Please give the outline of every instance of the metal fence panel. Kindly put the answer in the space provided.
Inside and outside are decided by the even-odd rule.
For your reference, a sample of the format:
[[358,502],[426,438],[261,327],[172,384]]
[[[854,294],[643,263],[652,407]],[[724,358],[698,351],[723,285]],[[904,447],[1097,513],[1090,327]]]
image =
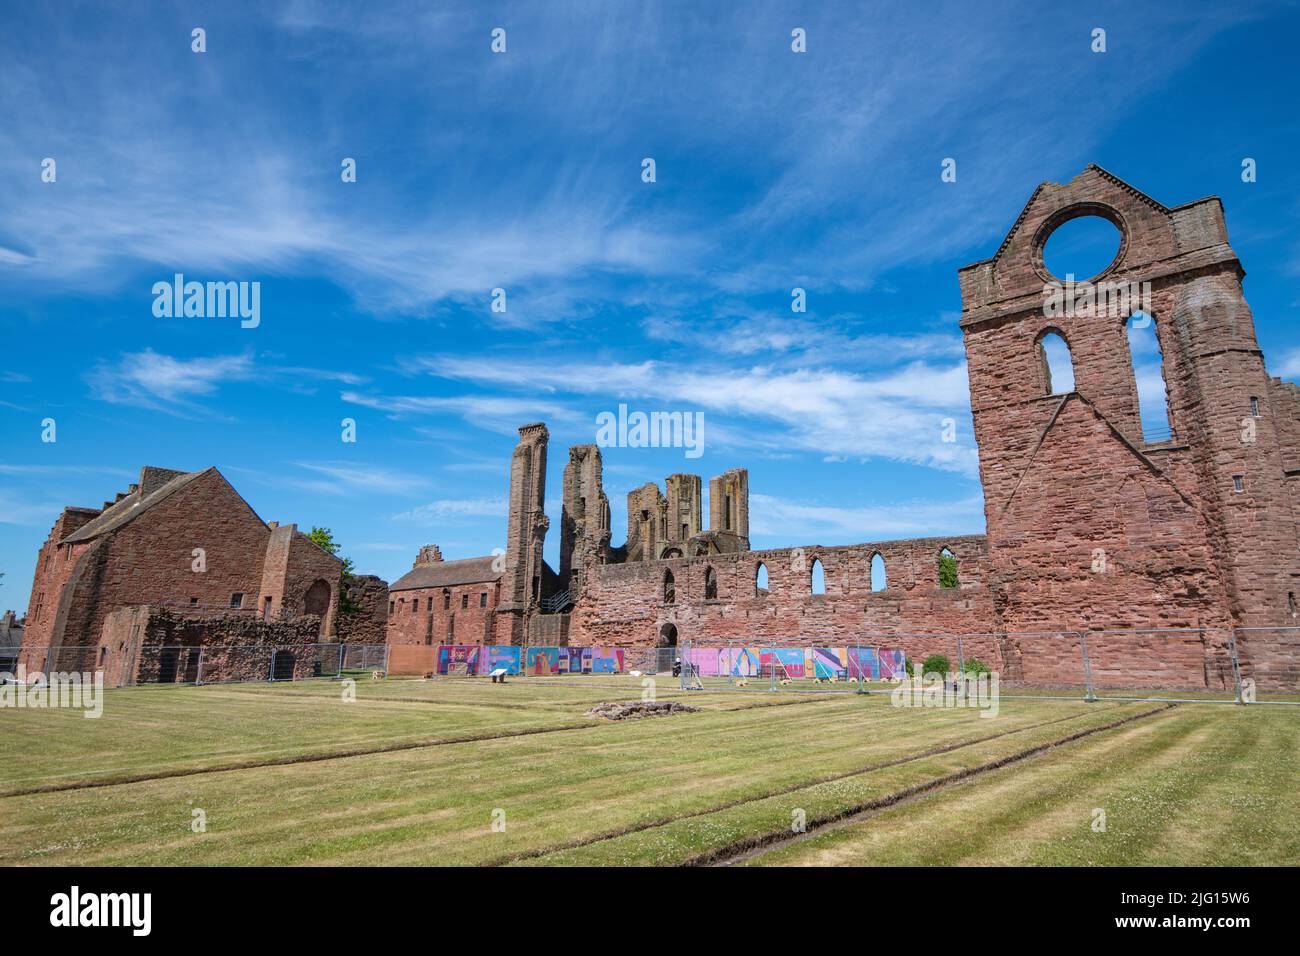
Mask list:
[[[624,648],[624,674],[671,675],[680,660],[680,686],[707,690],[881,692],[928,660],[954,671],[986,668],[998,674],[1004,694],[1097,699],[1163,698],[1300,704],[1300,627],[1242,628],[1051,630],[971,634],[923,633],[866,633],[824,644],[804,638],[770,639],[723,644],[686,641],[679,647]],[[32,673],[104,671],[108,686],[294,680],[356,676],[388,671],[388,646],[330,643],[292,646],[252,645],[179,646],[151,645],[115,653],[96,647],[20,647],[10,663]]]

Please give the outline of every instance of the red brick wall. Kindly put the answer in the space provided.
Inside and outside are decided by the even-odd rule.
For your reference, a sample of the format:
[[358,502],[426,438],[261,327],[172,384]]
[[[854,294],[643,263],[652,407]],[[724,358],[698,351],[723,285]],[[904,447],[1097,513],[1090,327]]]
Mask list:
[[[91,546],[87,544],[58,546],[58,541],[95,517],[95,511],[69,508],[60,515],[38,555],[28,607],[24,637],[24,647],[46,647],[52,643],[60,615],[59,610],[62,597],[68,584],[78,572],[79,561]],[[28,666],[33,666],[29,659]]]
[[342,563],[298,531],[293,524],[269,530],[257,608],[264,612],[267,597],[271,598],[271,611],[273,615],[299,616],[305,612],[308,592],[316,582],[321,581],[329,588],[328,604],[321,622],[320,639],[327,640],[333,637]]
[[[1295,624],[1288,610],[1288,593],[1300,593],[1300,535],[1287,462],[1297,458],[1291,408],[1267,376],[1241,285],[1242,268],[1228,242],[1222,207],[1216,198],[1169,209],[1093,166],[1068,183],[1040,186],[994,258],[961,269],[964,333],[989,540],[989,563],[999,622],[1006,630]],[[1053,278],[1042,265],[1041,246],[1053,227],[1076,212],[1098,213],[1112,220],[1123,233],[1118,261],[1094,281],[1151,283],[1150,311],[1162,350],[1173,441],[1149,445],[1143,441],[1124,315],[1045,315],[1043,285]],[[1060,331],[1071,349],[1076,391],[1090,403],[1069,402],[1053,425],[1061,399],[1048,396],[1036,342],[1047,329]],[[1197,653],[1170,645],[1181,678],[1197,672]],[[1242,439],[1252,397],[1259,399],[1252,441]],[[1215,648],[1201,654],[1203,672],[1216,671],[1223,655]],[[1092,553],[1105,549],[1108,572],[1092,574]],[[1141,451],[1131,451],[1102,423],[1103,419]],[[1234,492],[1234,475],[1243,476],[1244,492]]]
[[[79,591],[75,602],[87,612],[70,621],[64,637],[68,643],[91,644],[98,638],[106,613],[121,606],[173,603],[227,607],[233,593],[244,593],[245,607],[256,601],[269,530],[218,472],[213,471],[199,477],[112,534],[104,543],[101,571]],[[206,572],[191,570],[196,547],[205,551]]]
[[993,575],[1000,626],[1007,631],[1229,626],[1224,590],[1214,570],[1203,516],[1172,482],[1150,470],[1084,400],[1074,396],[1050,401],[1061,409],[1055,423],[1020,476],[1017,488],[996,513],[990,547],[997,559]]
[[[232,593],[244,593],[245,606],[251,606],[258,596],[268,529],[219,473],[212,471],[197,478],[116,531],[85,544],[74,544],[71,562],[56,554],[48,578],[42,578],[43,552],[33,592],[43,588],[45,609],[58,603],[60,618],[47,624],[44,610],[27,644],[96,645],[107,613],[119,608],[143,604],[178,603],[183,606],[195,598],[200,606],[228,607]],[[192,570],[194,548],[205,549],[207,571]]]
[[[502,593],[499,580],[451,586],[445,589],[441,588],[420,588],[390,592],[387,641],[391,645],[493,644],[502,642],[495,638],[496,610]],[[480,599],[486,594],[486,606],[480,606]]]
[[[991,664],[1001,661],[997,642],[992,636],[993,606],[986,584],[985,542],[982,535],[862,544],[844,547],[812,547],[598,566],[591,569],[584,595],[573,612],[569,644],[630,647],[654,646],[665,623],[676,627],[678,644],[688,641],[700,646],[775,642],[785,646],[849,646],[859,640],[878,644],[882,636],[914,657],[942,651],[956,661],[956,634],[970,635],[962,650]],[[958,558],[959,588],[949,590],[938,587],[937,558],[945,546]],[[886,561],[887,589],[871,592],[870,563],[878,551]],[[823,564],[826,594],[811,593],[811,570],[814,559]],[[768,568],[769,594],[756,595],[755,578],[760,561]],[[717,600],[705,599],[705,568],[713,567],[718,583]],[[662,597],[665,571],[674,575],[675,601],[669,605]]]

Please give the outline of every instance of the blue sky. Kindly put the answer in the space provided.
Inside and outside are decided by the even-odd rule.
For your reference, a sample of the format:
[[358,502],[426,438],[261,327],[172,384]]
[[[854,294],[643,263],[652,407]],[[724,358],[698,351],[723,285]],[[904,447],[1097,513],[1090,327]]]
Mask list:
[[[427,542],[458,558],[503,547],[506,469],[518,424],[545,419],[553,433],[547,505],[556,530],[567,445],[595,440],[595,415],[618,408],[704,412],[705,455],[688,461],[680,449],[606,449],[605,478],[620,544],[629,489],[674,472],[749,467],[753,545],[825,544],[984,530],[961,340],[957,267],[990,256],[1039,181],[1065,181],[1094,161],[1169,205],[1221,195],[1271,373],[1300,374],[1294,40],[1300,15],[1285,4],[922,4],[613,3],[219,4],[23,4],[5,0],[0,48],[0,607],[25,608],[36,551],[64,504],[97,505],[128,484],[141,465],[221,469],[263,518],[329,526],[360,569],[395,579]],[[179,272],[191,279],[261,282],[261,325],[247,330],[231,319],[153,317],[151,286]],[[792,28],[807,29],[808,53],[790,52]],[[790,312],[791,288],[807,289],[807,313]],[[506,54],[489,51],[492,28],[506,28]],[[356,158],[357,183],[340,182],[342,158]],[[1092,28],[1107,30],[1107,53],[1090,52]],[[1241,182],[1242,158],[1258,161],[1258,182]],[[191,52],[192,28],[207,30],[207,53]],[[957,182],[940,182],[943,158],[957,159]],[[44,417],[57,420],[57,443],[40,442]],[[491,312],[491,289],[506,289],[507,312]],[[357,420],[357,443],[339,440],[345,417]],[[642,158],[655,158],[657,182],[641,182]],[[41,182],[43,158],[57,160],[57,182]],[[941,441],[943,418],[957,420],[957,442]]]

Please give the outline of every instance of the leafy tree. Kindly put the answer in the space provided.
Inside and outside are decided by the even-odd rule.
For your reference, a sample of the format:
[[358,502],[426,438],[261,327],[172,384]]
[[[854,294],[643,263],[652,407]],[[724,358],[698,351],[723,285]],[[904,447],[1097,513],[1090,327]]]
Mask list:
[[[338,556],[341,546],[334,540],[331,529],[313,526],[308,536],[314,543],[332,555]],[[352,560],[346,557],[342,557],[343,567],[343,573],[345,577],[352,577],[355,569]]]

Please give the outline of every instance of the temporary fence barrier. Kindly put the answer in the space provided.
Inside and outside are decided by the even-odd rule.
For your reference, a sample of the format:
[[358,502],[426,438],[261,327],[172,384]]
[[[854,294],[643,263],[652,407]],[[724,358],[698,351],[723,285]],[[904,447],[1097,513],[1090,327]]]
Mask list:
[[415,675],[484,676],[503,669],[509,675],[542,676],[597,674],[679,675],[683,687],[764,689],[875,690],[925,666],[942,671],[998,674],[1003,694],[1101,699],[1162,698],[1258,702],[1300,703],[1300,627],[1049,630],[967,634],[897,633],[863,634],[846,643],[824,645],[799,635],[734,644],[684,642],[680,646],[643,648],[473,645],[428,646],[324,644],[288,646],[252,645],[198,646],[154,645],[115,655],[94,647],[20,648],[16,656],[29,672],[104,672],[108,684],[299,680],[312,677],[338,677],[375,670]]
[[338,678],[364,672],[387,670],[388,646],[327,643],[296,645],[149,645],[110,652],[108,648],[82,647],[22,647],[10,672],[17,678],[22,674],[87,673],[102,671],[109,686],[127,686],[141,684],[204,684],[234,682],[282,681],[316,678]]

